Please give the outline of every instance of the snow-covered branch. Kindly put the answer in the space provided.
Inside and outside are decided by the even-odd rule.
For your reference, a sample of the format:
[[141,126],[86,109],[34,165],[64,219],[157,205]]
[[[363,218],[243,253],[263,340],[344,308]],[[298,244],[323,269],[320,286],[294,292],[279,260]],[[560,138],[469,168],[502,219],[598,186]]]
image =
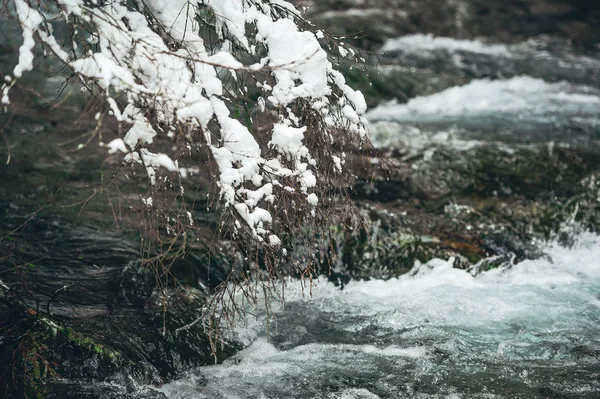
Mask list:
[[[344,174],[343,157],[334,145],[340,136],[358,142],[365,137],[365,102],[362,94],[346,85],[343,75],[334,69],[322,42],[320,32],[300,29],[300,13],[285,0],[206,0],[195,2],[184,0],[138,0],[134,1],[80,0],[54,0],[40,3],[32,0],[7,0],[12,3],[23,37],[18,63],[2,87],[2,104],[10,104],[10,90],[15,81],[33,68],[36,55],[36,40],[50,54],[69,67],[87,87],[94,86],[101,90],[112,115],[129,128],[125,135],[106,144],[110,152],[124,152],[124,162],[145,167],[152,185],[157,183],[157,174],[164,170],[184,178],[199,167],[156,149],[156,137],[162,135],[181,142],[200,141],[209,148],[219,171],[217,181],[222,202],[238,220],[233,229],[248,229],[255,239],[273,247],[281,244],[274,227],[277,217],[272,210],[286,196],[301,198],[307,208],[314,211],[319,205],[320,172],[329,167],[335,173]],[[260,139],[255,125],[232,113],[232,105],[243,99],[252,111],[247,118],[265,115],[267,140]],[[66,22],[72,33],[70,42],[57,39],[52,26],[60,21]]]

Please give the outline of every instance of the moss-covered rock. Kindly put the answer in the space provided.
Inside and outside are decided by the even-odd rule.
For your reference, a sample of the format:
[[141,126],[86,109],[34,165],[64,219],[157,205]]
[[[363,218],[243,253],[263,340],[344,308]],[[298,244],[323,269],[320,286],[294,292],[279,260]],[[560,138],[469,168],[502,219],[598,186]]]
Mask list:
[[104,345],[66,325],[63,321],[28,306],[17,293],[9,292],[1,298],[1,309],[7,316],[0,324],[0,350],[2,358],[12,360],[3,362],[0,366],[1,391],[9,397],[44,397],[47,392],[47,381],[58,378],[70,378],[101,379],[115,372],[118,368],[126,366],[128,362],[120,352]]
[[558,239],[568,245],[570,237],[565,231],[576,229],[599,231],[600,227],[600,159],[594,149],[541,146],[530,146],[507,150],[501,146],[488,145],[471,149],[468,155],[446,148],[436,149],[425,157],[421,154],[403,161],[404,150],[396,148],[382,151],[380,166],[355,187],[356,200],[367,222],[360,227],[338,234],[338,257],[331,279],[343,282],[350,279],[387,278],[398,276],[410,270],[415,261],[425,262],[433,258],[455,258],[455,266],[479,271],[543,255],[539,244],[550,239]]

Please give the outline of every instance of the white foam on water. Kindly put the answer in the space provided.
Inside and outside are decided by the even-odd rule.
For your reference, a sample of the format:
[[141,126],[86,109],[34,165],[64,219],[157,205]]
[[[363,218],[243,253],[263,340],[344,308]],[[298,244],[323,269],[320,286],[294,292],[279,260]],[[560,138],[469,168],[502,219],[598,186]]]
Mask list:
[[451,148],[457,151],[468,151],[485,143],[480,140],[461,139],[461,132],[456,129],[452,128],[447,129],[433,133],[425,130],[425,131],[416,126],[394,121],[382,120],[370,123],[369,132],[372,144],[377,148],[401,147],[409,152],[406,157],[419,154],[429,149],[433,149],[441,147]]
[[374,394],[366,389],[359,389],[354,388],[350,389],[346,389],[338,393],[333,393],[328,396],[328,398],[333,399],[380,399],[380,397]]
[[[509,79],[476,79],[462,86],[455,86],[434,94],[416,97],[403,104],[395,100],[381,104],[368,112],[367,117],[370,121],[369,131],[374,145],[379,148],[398,147],[412,155],[430,147],[443,147],[460,151],[471,145],[514,143],[528,144],[551,141],[571,145],[588,145],[595,139],[600,120],[600,95],[597,77],[600,70],[600,60],[574,52],[568,43],[541,37],[514,44],[495,43],[478,40],[465,40],[422,34],[414,34],[387,40],[380,51],[394,54],[397,58],[386,60],[395,63],[382,66],[382,73],[406,62],[416,65],[432,63],[434,69],[441,65],[443,70],[448,67],[464,72],[466,76],[514,76]],[[447,142],[441,144],[429,139],[442,131],[450,136]],[[416,138],[410,134],[415,129],[422,130],[422,138]],[[546,77],[550,82],[528,76]],[[585,82],[589,86],[565,82]]]
[[549,83],[543,80],[525,76],[502,80],[490,80],[486,79],[474,80],[463,86],[456,86],[435,94],[414,98],[406,103],[399,103],[394,100],[378,106],[367,113],[369,121],[389,120],[396,121],[413,121],[426,116],[440,117],[484,113],[508,112],[525,116],[535,113],[551,114],[557,112],[561,114],[596,110],[595,116],[600,113],[596,107],[600,106],[600,97],[597,92],[584,86],[577,86],[565,82]]
[[559,43],[543,36],[531,38],[521,43],[508,44],[478,40],[468,40],[418,33],[389,39],[384,43],[378,52],[385,53],[401,53],[422,58],[438,58],[440,52],[445,52],[451,56],[450,61],[459,67],[463,61],[462,54],[472,54],[479,55],[500,60],[505,59],[514,59],[538,61],[543,60],[555,62],[558,67],[579,68],[586,67],[595,70],[600,66],[600,61],[595,58],[573,52],[568,42]]
[[509,56],[510,52],[507,46],[503,44],[486,43],[478,40],[463,40],[444,37],[437,37],[430,34],[413,34],[387,40],[381,48],[379,52],[410,51],[429,52],[437,50],[445,50],[453,52],[460,51],[498,56]]
[[274,310],[277,325],[271,324],[271,335],[266,334],[264,318],[248,322],[250,326],[238,328],[248,347],[222,364],[200,368],[188,377],[164,386],[161,390],[170,398],[375,398],[379,397],[478,398],[536,397],[539,388],[590,395],[600,389],[599,359],[592,354],[600,351],[600,237],[583,232],[571,249],[552,244],[545,249],[547,257],[525,261],[510,268],[495,269],[475,276],[466,271],[452,268],[452,260],[437,259],[414,267],[410,274],[387,281],[375,280],[349,283],[342,291],[324,279],[313,290],[313,297],[304,296],[298,284],[291,283],[286,290],[286,307]]
[[[596,89],[564,82],[550,83],[543,80],[525,76],[499,80],[478,79],[463,86],[455,86],[435,94],[414,98],[403,104],[395,100],[381,104],[368,112],[369,130],[372,141],[376,147],[387,147],[391,145],[401,145],[417,151],[432,146],[444,146],[463,151],[486,142],[505,139],[493,132],[500,130],[518,132],[530,126],[546,126],[548,131],[558,134],[569,130],[569,124],[584,125],[594,129],[600,125],[600,94]],[[475,129],[488,129],[489,133],[474,140],[465,133]],[[533,128],[534,133],[540,128]],[[569,141],[568,135],[564,138]],[[430,130],[426,126],[432,126]]]

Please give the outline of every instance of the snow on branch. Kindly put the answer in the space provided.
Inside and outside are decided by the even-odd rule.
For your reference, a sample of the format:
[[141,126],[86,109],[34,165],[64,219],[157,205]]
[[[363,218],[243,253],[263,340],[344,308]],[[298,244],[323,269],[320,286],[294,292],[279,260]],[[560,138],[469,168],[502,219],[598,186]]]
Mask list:
[[[10,0],[22,30],[23,43],[20,48],[18,63],[2,85],[2,104],[10,104],[10,89],[15,81],[34,66],[36,39],[50,55],[68,66],[86,87],[93,85],[101,90],[113,115],[129,128],[125,135],[108,144],[109,152],[124,152],[124,162],[145,167],[152,185],[161,168],[184,177],[199,167],[156,150],[156,136],[165,136],[178,141],[200,141],[209,148],[218,170],[217,183],[223,203],[239,221],[235,225],[249,230],[255,239],[276,246],[281,242],[273,230],[277,217],[272,211],[284,195],[301,198],[310,210],[319,205],[319,171],[327,167],[338,173],[344,173],[342,158],[334,144],[340,134],[357,142],[364,138],[366,105],[362,94],[346,85],[343,75],[335,70],[323,46],[322,33],[304,29],[299,12],[285,0],[206,0],[195,2],[184,0],[146,0],[124,1],[92,0],[57,0],[41,2],[30,0]],[[66,22],[72,31],[71,42],[57,39],[52,26],[61,20]],[[267,140],[261,140],[256,124],[251,123],[259,114],[267,128]],[[240,100],[250,109],[244,117],[232,112]]]

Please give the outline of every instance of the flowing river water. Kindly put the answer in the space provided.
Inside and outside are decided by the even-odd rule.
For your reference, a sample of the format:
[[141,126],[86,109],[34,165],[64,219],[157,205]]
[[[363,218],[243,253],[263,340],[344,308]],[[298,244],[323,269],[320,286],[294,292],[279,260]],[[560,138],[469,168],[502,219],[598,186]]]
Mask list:
[[[533,243],[543,256],[490,270],[452,268],[454,259],[435,259],[414,266],[409,273],[391,280],[351,281],[341,289],[321,277],[309,296],[295,280],[287,282],[285,303],[275,303],[268,316],[260,305],[248,320],[227,333],[229,339],[239,343],[242,349],[221,363],[188,370],[169,383],[140,384],[133,376],[132,383],[94,381],[73,392],[69,380],[55,397],[121,397],[185,399],[216,398],[450,398],[600,398],[600,237],[571,225],[567,233],[572,239]],[[408,84],[410,95],[387,102],[380,100],[369,112],[372,141],[379,149],[399,147],[408,154],[424,154],[424,162],[437,150],[465,160],[476,147],[493,146],[509,153],[531,145],[598,150],[600,146],[600,49],[579,50],[566,40],[540,37],[510,44],[413,34],[387,40],[372,67],[386,85]],[[47,296],[67,283],[71,287],[53,307],[53,312],[60,316],[96,321],[95,317],[112,317],[108,325],[123,326],[142,313],[130,303],[114,302],[124,264],[136,257],[137,237],[106,233],[113,222],[92,208],[90,222],[81,226],[66,206],[57,213],[39,214],[22,237],[21,251],[38,259],[28,275]],[[17,120],[10,136],[15,170],[6,168],[0,194],[2,229],[14,230],[36,206],[31,205],[54,191],[48,173],[58,159],[67,160],[67,171],[62,171],[64,203],[85,202],[103,159],[96,153],[77,165],[64,151],[57,155],[49,146],[32,146],[49,127],[35,122]],[[153,345],[152,357],[168,356],[185,369],[192,354],[178,353],[177,347],[156,349]],[[138,352],[150,351],[143,339],[135,340],[122,334],[123,347],[136,346]],[[156,332],[156,326],[143,324],[140,329]],[[9,57],[0,60],[5,65],[11,64]]]
[[[596,398],[600,397],[600,237],[580,231],[568,247],[553,243],[539,244],[544,256],[508,267],[486,271],[453,269],[453,259],[436,259],[415,266],[408,274],[392,280],[352,281],[341,290],[323,278],[308,296],[295,281],[288,282],[285,305],[276,306],[267,321],[264,310],[258,309],[257,316],[231,333],[246,348],[219,365],[202,367],[159,389],[169,398]],[[468,157],[470,148],[491,144],[507,149],[537,144],[591,148],[600,142],[600,59],[573,54],[567,43],[557,43],[553,53],[548,42],[532,41],[510,46],[416,34],[388,41],[383,47],[388,61],[380,69],[415,75],[416,67],[435,64],[456,74],[471,74],[472,80],[462,85],[449,87],[402,102],[383,103],[370,111],[371,133],[376,146],[385,147],[400,144],[414,151],[443,147]]]
[[414,267],[410,274],[387,281],[352,282],[342,290],[325,281],[318,282],[311,298],[293,281],[288,284],[285,306],[275,307],[268,331],[264,314],[235,329],[235,335],[247,345],[245,349],[223,363],[194,370],[186,377],[160,388],[171,399],[198,398],[574,398],[597,398],[600,391],[600,237],[583,233],[571,248],[548,245],[545,258],[523,262],[511,268],[492,270],[478,274],[452,268],[452,262],[438,259]]
[[[297,282],[288,283],[285,306],[276,307],[268,323],[263,310],[258,318],[236,328],[233,335],[244,343],[245,349],[222,364],[203,367],[160,389],[170,398],[592,398],[600,397],[600,237],[581,232],[569,249],[553,243],[543,247],[545,256],[505,268],[476,273],[452,268],[453,260],[437,259],[415,266],[409,274],[387,281],[350,282],[342,291],[323,279],[308,297]],[[380,67],[383,72],[397,71],[415,75],[415,67],[431,65],[475,77],[467,83],[399,102],[383,103],[370,111],[371,133],[376,145],[384,147],[401,143],[415,151],[434,146],[450,147],[468,156],[469,149],[490,143],[508,148],[536,144],[596,147],[600,141],[600,58],[574,55],[567,44],[532,41],[510,46],[416,34],[388,41],[382,48],[388,61]]]

